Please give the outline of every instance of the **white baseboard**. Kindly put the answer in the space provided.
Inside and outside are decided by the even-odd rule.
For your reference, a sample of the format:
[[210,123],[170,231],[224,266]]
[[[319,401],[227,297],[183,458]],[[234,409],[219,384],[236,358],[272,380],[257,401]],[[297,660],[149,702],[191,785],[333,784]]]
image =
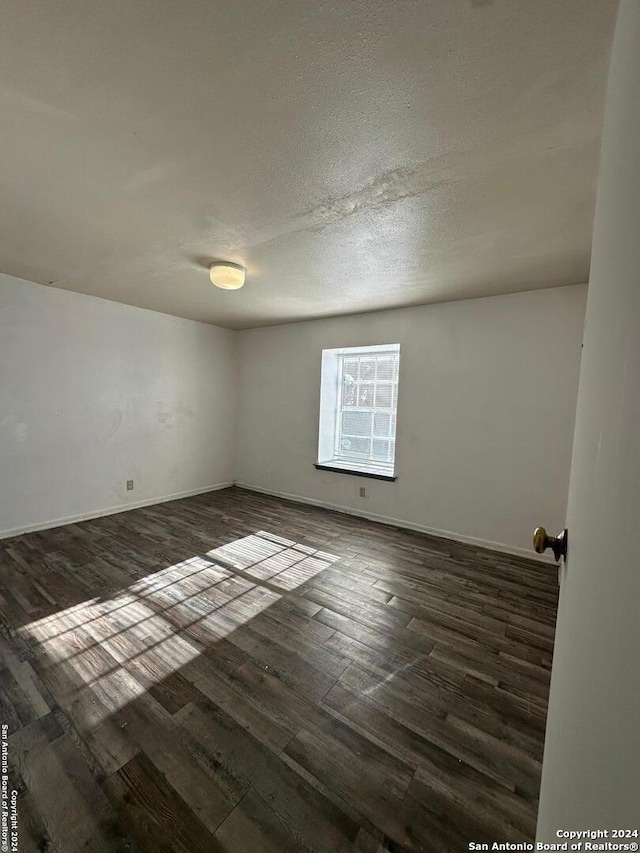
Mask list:
[[546,565],[553,565],[547,559],[541,558],[534,551],[519,547],[434,528],[399,519],[384,516],[340,505],[332,504],[302,496],[267,489],[254,485],[236,481],[235,486],[246,490],[278,497],[295,502],[319,507],[362,518],[387,525],[419,532],[481,548],[531,559]]
[[27,526],[8,530],[0,531],[0,540],[24,534],[53,528],[79,522],[129,511],[136,509],[181,499],[231,487],[235,483],[231,481],[206,487],[177,493],[165,496],[147,499],[122,505],[114,506],[87,513],[61,518]]
[[272,490],[246,483],[230,481],[197,489],[106,508],[87,513],[57,519],[8,530],[0,531],[0,540],[28,533],[49,529],[111,515],[228,488],[234,485],[246,490],[281,498],[299,503],[320,507],[391,526],[423,533],[477,547],[528,558],[550,566],[550,561],[541,558],[532,550],[434,528],[399,519],[358,510],[346,506],[328,503],[304,496]]

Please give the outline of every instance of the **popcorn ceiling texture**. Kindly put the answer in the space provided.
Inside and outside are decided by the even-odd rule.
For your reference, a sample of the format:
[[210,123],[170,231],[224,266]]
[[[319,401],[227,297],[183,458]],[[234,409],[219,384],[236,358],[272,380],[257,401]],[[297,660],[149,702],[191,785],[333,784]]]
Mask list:
[[[419,0],[324,3],[311,0],[243,3],[221,0],[88,3],[69,0],[52,5],[44,0],[4,3],[0,39],[0,110],[3,120],[0,168],[0,271],[14,276],[219,325],[236,328],[585,282],[588,275],[604,86],[616,0]],[[216,257],[246,264],[248,283],[239,293],[218,293],[209,283],[206,264]]]

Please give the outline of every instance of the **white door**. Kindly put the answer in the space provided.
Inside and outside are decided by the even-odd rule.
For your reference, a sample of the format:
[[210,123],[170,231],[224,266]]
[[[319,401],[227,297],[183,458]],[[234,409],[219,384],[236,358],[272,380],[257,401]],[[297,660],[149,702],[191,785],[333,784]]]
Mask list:
[[609,81],[586,320],[568,506],[568,559],[562,577],[538,824],[538,842],[561,842],[558,832],[591,829],[609,832],[602,841],[637,843],[640,837],[613,838],[613,830],[640,830],[640,0],[621,0]]

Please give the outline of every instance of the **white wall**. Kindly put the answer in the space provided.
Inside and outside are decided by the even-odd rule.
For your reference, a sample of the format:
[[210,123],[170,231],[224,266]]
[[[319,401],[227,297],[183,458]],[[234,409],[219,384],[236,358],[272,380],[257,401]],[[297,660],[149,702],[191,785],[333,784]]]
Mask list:
[[544,843],[559,842],[558,831],[597,829],[610,832],[599,843],[638,844],[638,837],[612,837],[612,830],[640,830],[640,632],[637,624],[640,607],[640,440],[640,244],[637,237],[640,218],[640,111],[637,104],[640,85],[640,0],[622,0],[614,42],[607,96],[593,241],[593,251],[568,506],[568,556],[561,587],[555,644],[538,821],[538,840]]
[[[532,530],[538,523],[557,533],[564,525],[586,293],[584,285],[245,331],[239,333],[239,398],[237,482],[263,490],[298,497],[444,534],[518,551],[531,551]],[[391,483],[314,470],[317,450],[321,352],[323,348],[400,342],[401,354],[396,467],[397,482]],[[361,485],[366,486],[367,498],[357,497]]]
[[[204,490],[234,479],[234,432],[236,401],[236,365],[234,332],[0,275],[0,535],[59,521]],[[126,492],[126,479],[135,480],[135,490]]]
[[[207,489],[235,480],[248,485],[511,550],[530,550],[532,526],[543,524],[553,531],[563,528],[586,288],[580,286],[267,328],[238,333],[0,275],[0,536]],[[315,470],[322,348],[398,342],[402,345],[396,471],[398,478],[394,484]],[[135,490],[126,492],[126,479],[135,479]],[[366,486],[367,498],[358,498],[359,486]]]

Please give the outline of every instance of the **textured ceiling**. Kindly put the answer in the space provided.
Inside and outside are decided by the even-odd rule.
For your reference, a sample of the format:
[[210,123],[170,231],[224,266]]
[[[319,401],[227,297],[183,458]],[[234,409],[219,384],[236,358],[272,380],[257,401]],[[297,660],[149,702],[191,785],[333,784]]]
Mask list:
[[[234,328],[587,281],[606,69],[617,3],[613,0],[231,0],[0,0],[0,271],[34,281]],[[238,292],[220,292],[209,284],[206,264],[216,257],[246,264],[248,284]]]

